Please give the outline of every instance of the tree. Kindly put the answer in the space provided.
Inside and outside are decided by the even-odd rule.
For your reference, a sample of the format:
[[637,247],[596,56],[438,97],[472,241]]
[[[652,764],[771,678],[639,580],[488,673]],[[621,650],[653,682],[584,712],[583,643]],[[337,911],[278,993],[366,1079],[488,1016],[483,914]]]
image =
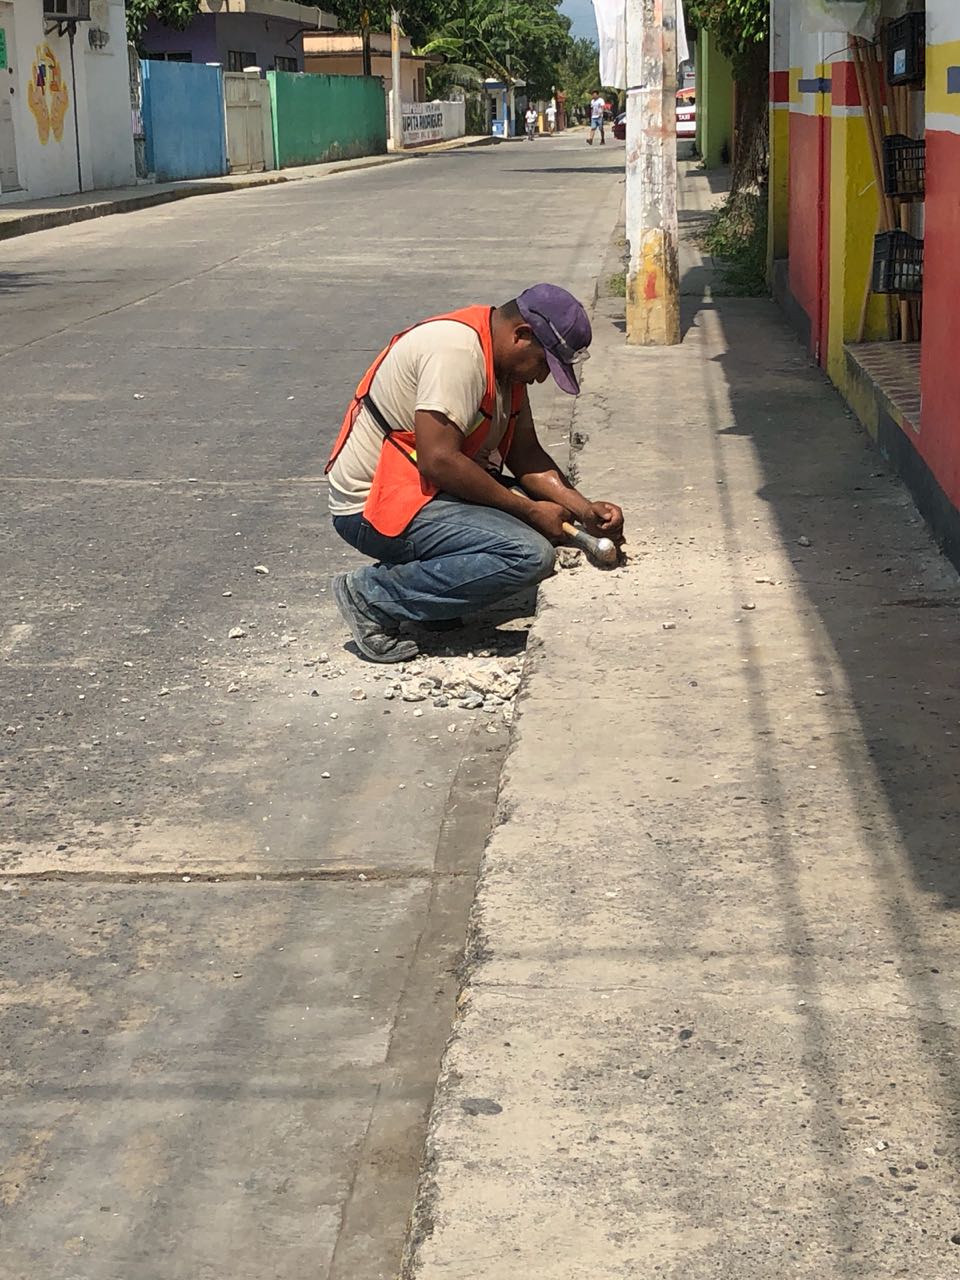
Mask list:
[[[429,38],[430,34],[444,19],[447,10],[453,8],[452,0],[397,0],[404,30],[415,46]],[[372,31],[386,31],[390,30],[391,6],[390,0],[324,0],[322,7],[338,16],[344,29],[360,31],[362,13],[367,11]]]
[[685,0],[685,12],[692,26],[708,30],[715,38],[719,51],[730,59],[737,88],[735,129],[737,141],[732,178],[733,192],[761,185],[765,179],[768,165],[768,77],[769,55],[769,0]]
[[558,11],[559,0],[527,0],[510,6],[514,27],[512,38],[515,42],[516,57],[527,83],[527,96],[533,100],[549,99],[557,82],[558,68],[570,45],[570,20]]
[[769,5],[766,0],[684,0],[684,13],[692,28],[707,28],[714,34],[722,53],[733,60],[737,59],[744,51],[767,40],[769,31]]
[[598,87],[599,67],[599,52],[595,43],[587,38],[572,39],[566,55],[557,70],[557,85],[566,94],[567,110],[571,112],[588,104],[592,96],[592,90]]
[[142,35],[148,21],[153,18],[166,26],[182,31],[199,11],[199,0],[126,0],[126,15],[128,38],[139,48]]
[[417,50],[422,53],[440,55],[444,60],[444,65],[430,74],[432,90],[451,76],[455,84],[469,81],[478,84],[487,77],[505,80],[511,77],[525,81],[527,95],[533,99],[549,97],[557,80],[557,70],[570,44],[569,20],[557,10],[557,0],[446,0],[447,14]]

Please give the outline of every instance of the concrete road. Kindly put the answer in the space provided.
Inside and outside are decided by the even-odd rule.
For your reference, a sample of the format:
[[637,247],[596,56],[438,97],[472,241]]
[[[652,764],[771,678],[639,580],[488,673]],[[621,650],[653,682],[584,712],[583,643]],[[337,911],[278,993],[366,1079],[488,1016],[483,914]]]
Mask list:
[[[0,279],[0,365],[6,395],[2,440],[3,564],[0,831],[0,1077],[4,1095],[0,1142],[0,1273],[8,1280],[188,1280],[315,1276],[380,1280],[396,1272],[440,1050],[447,1032],[477,859],[491,815],[506,727],[462,712],[385,701],[370,671],[352,657],[327,591],[331,574],[355,559],[328,528],[322,465],[345,402],[363,368],[392,332],[429,313],[475,301],[501,301],[537,279],[553,279],[591,297],[621,197],[622,150],[561,138],[438,156],[302,184],[206,198],[26,237],[5,247]],[[561,440],[570,406],[544,387],[538,406],[547,439]],[[522,630],[472,638],[501,650],[522,643]]]

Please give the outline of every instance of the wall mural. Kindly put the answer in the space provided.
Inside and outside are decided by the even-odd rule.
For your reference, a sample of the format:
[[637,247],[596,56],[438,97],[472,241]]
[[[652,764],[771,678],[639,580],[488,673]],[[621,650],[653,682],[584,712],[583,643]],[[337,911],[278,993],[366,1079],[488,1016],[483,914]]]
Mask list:
[[35,119],[41,144],[47,145],[51,132],[56,142],[62,141],[64,124],[69,105],[69,97],[58,59],[48,43],[37,45],[35,59],[32,65],[27,90],[28,105]]

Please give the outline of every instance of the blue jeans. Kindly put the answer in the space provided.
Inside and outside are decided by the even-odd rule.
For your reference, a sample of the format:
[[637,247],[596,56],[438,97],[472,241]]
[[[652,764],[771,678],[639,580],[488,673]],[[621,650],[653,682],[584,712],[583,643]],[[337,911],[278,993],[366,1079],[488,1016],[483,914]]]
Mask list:
[[426,505],[401,535],[391,538],[381,535],[360,513],[332,517],[335,530],[347,543],[379,562],[351,572],[349,589],[364,611],[390,628],[400,623],[445,620],[478,611],[520,590],[536,585],[554,570],[555,549],[546,538],[516,518],[498,509],[470,504],[441,493]]

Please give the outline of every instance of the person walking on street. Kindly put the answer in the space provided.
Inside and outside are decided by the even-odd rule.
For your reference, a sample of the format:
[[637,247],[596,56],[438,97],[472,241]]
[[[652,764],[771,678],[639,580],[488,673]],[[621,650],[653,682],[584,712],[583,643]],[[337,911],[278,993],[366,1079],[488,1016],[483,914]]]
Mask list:
[[557,109],[555,104],[552,100],[546,108],[545,114],[547,126],[547,132],[551,135],[555,134],[556,127]]
[[536,109],[530,104],[527,109],[525,114],[526,138],[531,141],[536,137],[538,116]]
[[606,104],[598,89],[594,89],[590,105],[590,113],[591,117],[590,132],[587,141],[589,145],[593,145],[594,135],[598,132],[600,145],[605,145],[604,128],[604,116],[606,108]]
[[[590,500],[574,488],[537,439],[527,388],[552,376],[562,391],[576,395],[580,388],[578,371],[592,339],[590,320],[580,303],[563,287],[539,283],[500,307],[477,305],[428,319],[395,336],[365,373],[348,408],[327,465],[330,508],[336,533],[375,563],[336,576],[332,584],[334,598],[362,656],[378,664],[408,661],[419,653],[415,639],[401,634],[402,624],[447,623],[538,583],[554,570],[555,546],[564,540],[563,522],[576,520],[592,534],[622,542],[623,512],[611,502]],[[515,483],[503,481],[504,465]]]

